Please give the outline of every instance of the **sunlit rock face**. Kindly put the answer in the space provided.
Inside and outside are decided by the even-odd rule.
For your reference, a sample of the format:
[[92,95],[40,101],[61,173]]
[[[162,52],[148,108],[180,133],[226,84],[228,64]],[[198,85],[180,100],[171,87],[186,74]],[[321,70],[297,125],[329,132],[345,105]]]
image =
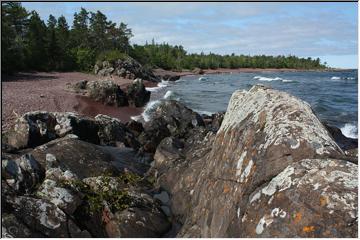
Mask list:
[[[282,194],[286,193],[294,195],[309,195],[320,206],[322,197],[334,191],[341,195],[347,193],[354,209],[337,208],[341,211],[346,212],[356,209],[357,196],[354,191],[357,191],[357,183],[350,188],[340,185],[334,188],[329,188],[323,193],[318,191],[320,185],[325,188],[333,183],[327,176],[333,171],[342,170],[341,177],[347,176],[353,184],[357,178],[356,165],[345,164],[340,160],[327,160],[331,158],[342,159],[344,154],[312,111],[310,105],[289,94],[257,85],[247,91],[237,91],[233,94],[221,126],[214,139],[202,140],[211,150],[200,157],[192,154],[196,149],[190,151],[185,148],[185,164],[180,162],[177,167],[182,174],[174,175],[179,176],[177,180],[172,179],[172,211],[179,214],[179,218],[183,225],[178,234],[179,237],[289,237],[301,236],[305,237],[316,236],[320,237],[333,236],[356,236],[356,224],[351,224],[351,216],[347,219],[337,219],[337,224],[327,224],[330,220],[335,221],[330,213],[326,215],[328,208],[318,209],[322,217],[315,217],[316,212],[310,212],[310,207],[301,203],[300,198],[290,199],[280,206],[263,204],[265,200],[255,206],[262,211],[255,211],[249,199],[255,195],[260,199],[267,197],[276,203],[280,197],[278,193]],[[305,212],[302,216],[308,220],[302,219],[297,229],[291,222],[296,211],[296,204],[300,205]],[[319,169],[318,164],[330,164],[331,161],[333,166],[324,169],[321,176],[309,176],[310,168]],[[312,184],[298,185],[288,178],[295,179],[309,178]],[[160,184],[167,185],[165,172],[160,177]],[[268,195],[257,192],[269,185]],[[277,178],[280,184],[274,186],[270,184]],[[328,232],[331,226],[336,228],[338,232]],[[166,159],[163,152],[161,161],[163,166]],[[343,201],[329,198],[328,205],[332,201]],[[312,221],[317,221],[317,226],[311,225]],[[307,168],[300,164],[307,162]],[[179,204],[185,199],[187,203]],[[251,213],[245,214],[248,208]],[[288,224],[291,228],[282,227]],[[266,229],[272,226],[273,230]],[[178,194],[180,188],[182,195]]]

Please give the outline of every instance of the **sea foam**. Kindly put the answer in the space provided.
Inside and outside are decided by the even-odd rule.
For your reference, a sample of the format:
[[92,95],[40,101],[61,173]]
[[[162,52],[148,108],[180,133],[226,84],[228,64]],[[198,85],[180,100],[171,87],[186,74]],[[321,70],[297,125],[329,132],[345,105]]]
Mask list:
[[346,123],[341,129],[342,134],[347,137],[349,138],[353,138],[357,139],[358,137],[358,131],[357,126],[354,125],[349,123]]
[[285,83],[286,82],[294,82],[293,80],[285,79],[283,79],[279,77],[272,78],[260,76],[256,76],[252,78],[259,80],[260,81],[281,81]]
[[162,80],[160,83],[158,83],[156,87],[146,87],[146,90],[151,92],[155,92],[159,90],[168,86],[169,82],[167,81]]

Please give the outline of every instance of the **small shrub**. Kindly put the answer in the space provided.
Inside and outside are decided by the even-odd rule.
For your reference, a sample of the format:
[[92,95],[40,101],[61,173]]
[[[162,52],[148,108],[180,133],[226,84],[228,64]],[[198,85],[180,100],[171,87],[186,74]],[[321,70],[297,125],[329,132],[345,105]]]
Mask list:
[[115,61],[119,59],[123,60],[129,57],[128,56],[128,55],[120,51],[116,50],[111,50],[100,53],[97,57],[97,62],[109,61],[110,63],[114,63]]

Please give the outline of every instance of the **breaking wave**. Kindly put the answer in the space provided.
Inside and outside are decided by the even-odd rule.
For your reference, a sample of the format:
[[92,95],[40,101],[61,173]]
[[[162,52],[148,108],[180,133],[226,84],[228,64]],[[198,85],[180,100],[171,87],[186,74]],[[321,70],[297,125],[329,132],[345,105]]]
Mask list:
[[259,80],[260,81],[281,81],[285,83],[286,82],[294,82],[293,80],[285,79],[283,79],[279,77],[272,78],[260,76],[256,76],[252,78]]
[[358,131],[357,126],[356,126],[352,124],[346,123],[341,129],[342,134],[347,137],[349,138],[353,138],[357,139],[358,137]]
[[156,87],[146,87],[146,90],[151,92],[155,92],[159,90],[168,86],[169,82],[167,81],[162,80],[162,81],[158,83]]

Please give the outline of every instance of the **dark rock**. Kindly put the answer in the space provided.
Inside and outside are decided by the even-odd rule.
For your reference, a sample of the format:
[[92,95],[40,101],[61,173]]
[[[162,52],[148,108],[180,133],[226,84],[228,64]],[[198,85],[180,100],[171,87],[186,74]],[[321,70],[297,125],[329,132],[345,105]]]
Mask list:
[[331,135],[335,141],[344,151],[347,150],[354,149],[358,148],[358,139],[349,138],[343,135],[340,129],[334,126],[332,126],[324,122],[323,123],[324,125]]
[[135,120],[131,120],[125,124],[128,129],[133,133],[135,137],[138,137],[144,130],[143,126],[141,122],[133,121]]
[[158,118],[162,117],[165,121],[167,123],[167,127],[171,133],[172,136],[182,136],[191,128],[200,126],[204,126],[204,123],[200,115],[178,102],[174,100],[169,100],[162,102],[156,109],[153,118]]
[[86,89],[86,86],[88,82],[87,80],[84,80],[76,83],[72,86],[73,88],[76,92],[80,92]]
[[179,80],[181,76],[179,75],[174,75],[166,74],[162,76],[163,80],[168,81],[174,81]]
[[116,146],[120,142],[127,146],[135,149],[139,148],[139,144],[132,132],[123,124],[119,120],[103,115],[96,116],[95,119],[78,115],[74,113],[40,112],[36,111],[27,113],[16,121],[15,125],[7,134],[7,138],[2,145],[2,148],[8,152],[16,152],[18,149],[31,147],[35,147],[48,142],[54,139],[65,136],[69,134],[74,134],[81,140],[96,144]]
[[146,90],[142,79],[135,79],[133,83],[127,87],[127,94],[128,100],[130,105],[137,107],[142,107],[146,105],[146,103],[150,100],[150,96],[151,92]]
[[56,120],[55,116],[46,112],[37,111],[35,112],[30,112],[25,114],[21,117],[16,120],[13,126],[7,133],[7,138],[5,143],[9,145],[15,149],[19,149],[29,147],[34,147],[40,145],[56,138],[56,134],[55,130]]
[[53,155],[62,168],[63,169],[69,170],[75,174],[81,179],[86,177],[97,176],[107,174],[116,174],[120,172],[112,165],[113,159],[111,155],[103,150],[101,147],[90,143],[75,139],[60,139],[48,143],[35,149],[32,153],[36,160],[44,166],[46,165],[46,156],[49,154]]
[[2,220],[1,218],[2,224],[2,238],[41,238],[46,237],[42,234],[31,230],[18,219],[11,213],[6,213],[2,212]]
[[153,119],[148,123],[146,123],[144,127],[146,129],[139,135],[138,139],[144,151],[153,153],[155,152],[158,145],[161,141],[163,139],[171,135],[170,131],[167,127],[167,123],[164,118],[155,118],[157,119]]
[[104,115],[99,114],[95,118],[95,119],[99,125],[99,129],[98,134],[100,141],[100,145],[117,146],[117,142],[124,143],[126,147],[130,147],[134,149],[139,149],[140,145],[131,131],[123,124],[117,119]]
[[67,224],[68,219],[65,213],[53,204],[45,200],[28,197],[16,197],[11,204],[15,210],[14,215],[23,222],[29,227],[31,231],[39,232],[44,235],[48,237],[72,237],[68,235]]
[[98,81],[91,81],[87,83],[86,88],[89,97],[95,100],[103,103],[107,105],[117,106],[119,107],[128,105],[126,94],[120,89],[120,87],[110,80],[100,80]]
[[10,187],[17,192],[21,194],[25,193],[29,193],[36,189],[38,186],[43,180],[45,176],[45,170],[35,158],[30,154],[26,154],[15,160],[2,160],[2,176]]

